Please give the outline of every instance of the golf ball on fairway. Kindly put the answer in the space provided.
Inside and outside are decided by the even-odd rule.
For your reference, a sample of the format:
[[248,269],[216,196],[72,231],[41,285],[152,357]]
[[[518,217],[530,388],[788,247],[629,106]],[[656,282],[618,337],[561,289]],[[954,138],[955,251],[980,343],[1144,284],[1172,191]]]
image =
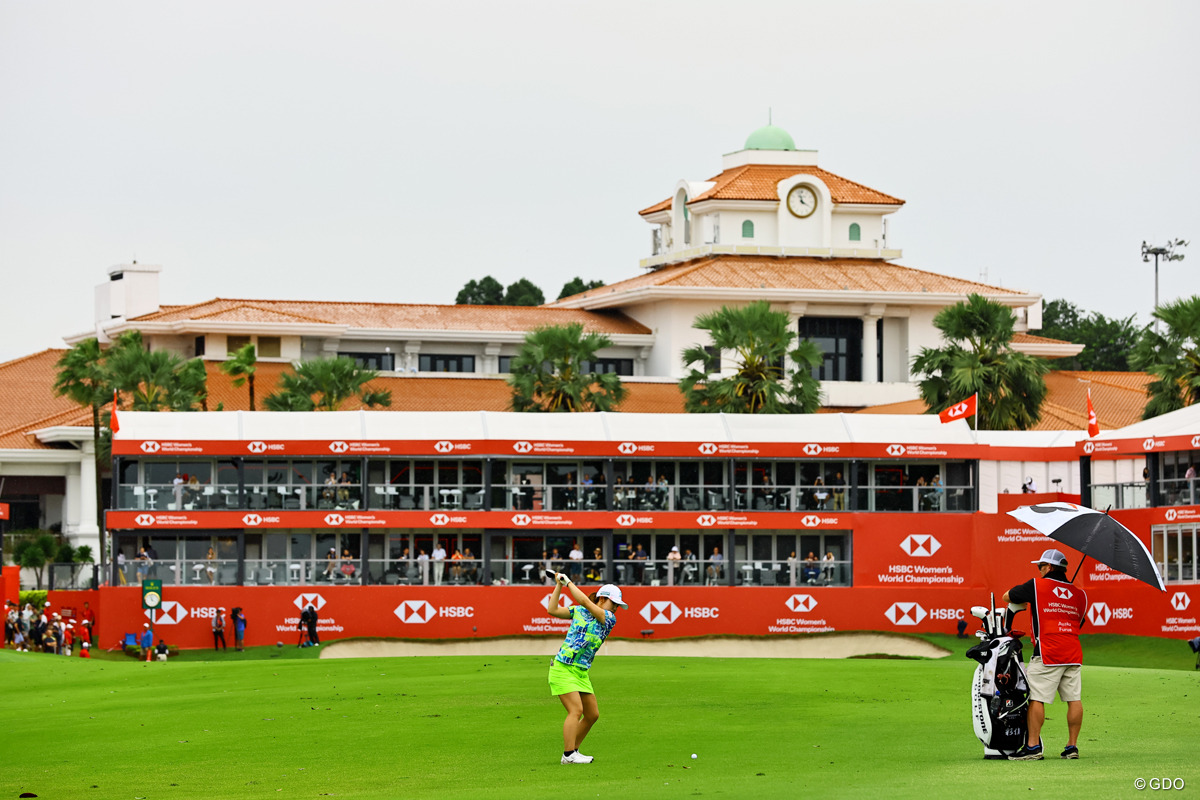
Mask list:
[[691,756],[692,759],[696,759],[698,758],[697,754],[693,753]]

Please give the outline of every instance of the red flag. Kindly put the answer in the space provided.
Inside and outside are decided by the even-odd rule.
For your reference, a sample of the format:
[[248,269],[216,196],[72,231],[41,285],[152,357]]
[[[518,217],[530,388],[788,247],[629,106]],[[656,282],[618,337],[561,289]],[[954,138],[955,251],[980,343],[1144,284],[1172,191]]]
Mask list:
[[111,432],[115,434],[119,431],[118,410],[118,394],[116,390],[114,390],[113,403],[109,427]]
[[1089,437],[1093,437],[1099,434],[1100,430],[1096,413],[1092,401],[1090,388],[1087,389],[1087,403],[1088,433]]
[[965,400],[953,405],[938,413],[942,423],[947,423],[956,420],[974,416],[976,412],[978,395],[976,394]]

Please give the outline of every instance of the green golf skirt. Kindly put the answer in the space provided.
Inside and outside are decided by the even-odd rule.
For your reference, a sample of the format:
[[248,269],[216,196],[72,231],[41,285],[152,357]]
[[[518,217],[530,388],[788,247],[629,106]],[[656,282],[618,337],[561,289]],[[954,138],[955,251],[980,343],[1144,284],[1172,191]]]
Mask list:
[[549,683],[552,696],[557,696],[573,692],[594,694],[588,671],[575,666],[564,664],[554,659],[549,670]]

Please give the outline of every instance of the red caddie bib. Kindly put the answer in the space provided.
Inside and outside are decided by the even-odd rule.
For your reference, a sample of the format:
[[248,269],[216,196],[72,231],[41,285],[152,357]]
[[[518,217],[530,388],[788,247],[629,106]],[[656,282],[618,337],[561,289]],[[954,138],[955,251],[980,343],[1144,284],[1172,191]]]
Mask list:
[[1049,666],[1082,664],[1082,651],[1079,639],[1080,626],[1087,608],[1087,599],[1084,590],[1070,584],[1046,578],[1039,578],[1034,580],[1035,596],[1034,604],[1038,620],[1038,645],[1042,663]]

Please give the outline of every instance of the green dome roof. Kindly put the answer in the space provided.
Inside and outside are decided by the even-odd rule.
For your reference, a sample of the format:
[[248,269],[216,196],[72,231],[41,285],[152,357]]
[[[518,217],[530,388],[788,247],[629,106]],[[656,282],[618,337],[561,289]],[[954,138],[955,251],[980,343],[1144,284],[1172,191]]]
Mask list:
[[751,133],[747,139],[743,149],[750,150],[765,150],[792,151],[797,150],[792,137],[783,129],[773,125],[767,125]]

